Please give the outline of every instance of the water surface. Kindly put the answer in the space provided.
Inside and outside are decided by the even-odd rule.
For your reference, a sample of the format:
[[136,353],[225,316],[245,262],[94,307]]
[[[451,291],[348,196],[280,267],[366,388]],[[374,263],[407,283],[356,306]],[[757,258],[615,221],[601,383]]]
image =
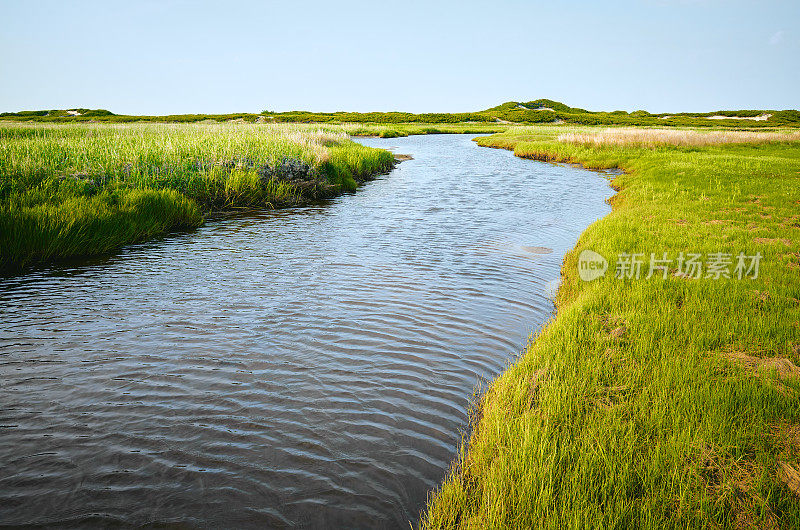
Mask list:
[[476,147],[467,135],[360,140],[415,156],[391,173],[325,205],[268,212],[210,222],[200,229],[128,248],[109,258],[58,266],[0,280],[0,524],[55,524],[61,526],[168,524],[208,527],[404,527],[417,520],[428,492],[442,480],[466,425],[466,407],[478,380],[493,379],[524,347],[527,337],[552,315],[551,296],[563,256],[586,226],[610,210],[604,201],[612,191],[596,172],[514,158],[510,152]]

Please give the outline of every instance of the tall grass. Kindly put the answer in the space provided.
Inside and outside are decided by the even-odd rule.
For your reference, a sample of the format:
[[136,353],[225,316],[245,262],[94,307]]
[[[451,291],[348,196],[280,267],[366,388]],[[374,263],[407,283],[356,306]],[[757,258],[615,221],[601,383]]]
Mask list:
[[125,244],[144,240],[172,229],[197,226],[202,222],[202,215],[197,205],[175,190],[130,189],[124,190],[104,191],[92,197],[62,196],[58,202],[42,202],[29,207],[0,206],[0,247],[3,256],[0,264],[7,267],[22,265],[30,261],[42,261],[57,257],[105,253]]
[[[625,169],[612,183],[620,192],[612,199],[613,213],[589,227],[565,259],[557,301],[558,315],[535,337],[516,363],[494,382],[476,406],[473,429],[447,479],[430,500],[421,526],[434,528],[800,528],[800,380],[800,209],[800,145],[796,142],[644,147],[627,143],[566,143],[556,138],[564,129],[518,128],[504,134],[477,139],[481,145],[514,149],[517,156]],[[644,279],[649,265],[645,263],[641,279],[616,279],[613,271],[619,253],[656,254],[739,252],[763,255],[758,279],[689,279],[672,268],[668,277]],[[588,248],[610,259],[611,273],[590,283],[578,276],[578,254]]]
[[594,146],[612,146],[633,145],[647,147],[671,145],[676,146],[704,146],[737,143],[759,143],[800,141],[800,131],[768,132],[740,131],[706,131],[671,129],[645,128],[629,128],[611,128],[599,131],[589,132],[572,132],[561,134],[557,137],[557,141]]
[[27,263],[61,257],[104,252],[175,228],[200,225],[205,213],[220,209],[250,207],[274,207],[302,203],[355,189],[358,182],[392,167],[394,157],[386,151],[368,148],[350,141],[345,130],[297,125],[171,124],[91,125],[0,124],[0,264],[0,268],[19,268]]

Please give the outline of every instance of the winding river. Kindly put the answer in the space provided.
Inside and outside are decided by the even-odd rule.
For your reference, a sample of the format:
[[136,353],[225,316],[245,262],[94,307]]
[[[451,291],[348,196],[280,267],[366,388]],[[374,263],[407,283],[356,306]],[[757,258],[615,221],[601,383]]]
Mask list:
[[213,221],[196,230],[129,247],[111,257],[46,268],[0,280],[0,524],[77,526],[154,524],[212,528],[331,527],[405,528],[417,520],[428,494],[444,477],[467,423],[466,409],[477,383],[497,376],[553,312],[552,298],[563,256],[589,224],[610,211],[604,200],[613,192],[598,172],[519,159],[508,151],[480,148],[465,134],[358,141],[414,155],[392,172],[324,205],[265,212]]

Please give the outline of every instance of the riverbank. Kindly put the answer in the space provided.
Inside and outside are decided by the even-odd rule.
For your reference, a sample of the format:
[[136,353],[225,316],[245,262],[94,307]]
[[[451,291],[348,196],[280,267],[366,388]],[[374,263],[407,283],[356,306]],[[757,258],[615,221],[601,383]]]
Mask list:
[[273,208],[306,204],[355,190],[360,183],[393,168],[394,158],[388,151],[369,148],[351,141],[345,132],[302,125],[239,126],[235,124],[129,125],[80,124],[76,125],[0,124],[0,269],[17,270],[29,264],[74,256],[103,254],[128,244],[149,239],[169,231],[199,226],[208,213],[243,208]]
[[[678,142],[656,132],[645,138],[626,138],[624,134],[594,130],[592,139],[559,136],[570,131],[555,127],[519,127],[502,134],[476,139],[481,146],[513,149],[517,156],[624,170],[614,181],[613,212],[587,229],[565,259],[557,299],[558,315],[535,337],[519,359],[489,387],[473,410],[473,427],[448,478],[430,500],[421,525],[426,528],[624,527],[726,527],[789,528],[800,522],[800,368],[800,150],[797,143],[750,137],[748,143]],[[600,273],[603,258],[607,260],[605,275],[586,282],[580,278],[579,260],[586,280]]]

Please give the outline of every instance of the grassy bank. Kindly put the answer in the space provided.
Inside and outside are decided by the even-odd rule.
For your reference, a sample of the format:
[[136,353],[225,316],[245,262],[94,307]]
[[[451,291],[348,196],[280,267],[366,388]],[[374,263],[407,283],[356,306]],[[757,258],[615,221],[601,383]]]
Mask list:
[[200,225],[207,212],[239,208],[266,208],[307,203],[357,188],[358,183],[393,166],[392,154],[351,142],[345,132],[298,125],[187,124],[183,125],[111,125],[89,124],[61,125],[0,123],[0,269],[17,269],[30,263],[77,255],[98,254],[175,229]]
[[[493,382],[475,407],[473,429],[446,481],[430,500],[421,526],[428,528],[664,528],[709,527],[798,528],[800,515],[800,304],[800,144],[747,135],[723,144],[686,133],[681,140],[654,131],[645,137],[595,129],[568,131],[558,127],[522,127],[478,140],[481,145],[513,149],[518,157],[580,163],[591,168],[620,168],[626,171],[612,182],[618,193],[612,200],[613,212],[588,228],[565,259],[557,301],[558,313],[509,369]],[[590,282],[579,279],[579,254],[588,248],[609,259],[607,275]],[[617,278],[615,273],[620,254],[642,253],[641,278]],[[737,279],[737,254],[762,255],[757,278],[752,270]],[[731,254],[730,278],[714,279],[713,253]],[[676,259],[680,252],[701,254],[704,267],[699,278]],[[660,258],[673,259],[647,280],[651,253]]]

